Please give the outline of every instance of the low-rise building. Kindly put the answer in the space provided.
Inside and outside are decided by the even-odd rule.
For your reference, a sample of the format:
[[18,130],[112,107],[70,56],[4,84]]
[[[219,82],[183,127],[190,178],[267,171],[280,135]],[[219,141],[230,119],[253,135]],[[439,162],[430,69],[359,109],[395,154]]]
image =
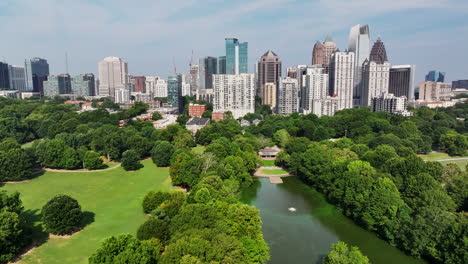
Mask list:
[[382,93],[381,95],[373,98],[372,101],[372,111],[376,112],[377,111],[383,111],[391,113],[403,112],[407,110],[406,109],[407,100],[406,96],[397,97],[390,93]]
[[208,118],[191,118],[186,124],[186,128],[194,134],[200,129],[210,124],[210,119]]
[[216,121],[220,121],[225,119],[225,113],[223,112],[213,112],[212,115],[212,120]]
[[206,105],[196,104],[189,104],[189,116],[197,117],[201,117],[203,113],[207,110],[207,106]]

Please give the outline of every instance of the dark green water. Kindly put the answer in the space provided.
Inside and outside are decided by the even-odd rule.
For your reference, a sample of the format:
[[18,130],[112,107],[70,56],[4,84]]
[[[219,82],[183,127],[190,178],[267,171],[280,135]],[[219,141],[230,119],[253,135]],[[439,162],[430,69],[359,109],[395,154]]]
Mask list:
[[[322,259],[328,252],[332,244],[338,241],[343,241],[350,245],[357,246],[370,260],[374,264],[422,264],[426,262],[408,256],[379,238],[373,233],[365,230],[355,224],[332,205],[326,202],[325,198],[318,192],[304,184],[295,177],[283,178],[284,184],[270,184],[268,179],[259,179],[257,183],[244,192],[242,200],[246,203],[256,206],[259,210],[263,223],[263,231],[265,239],[270,246],[271,260],[267,263],[274,264],[316,264],[321,263]],[[295,213],[287,211],[290,206],[297,209]]]

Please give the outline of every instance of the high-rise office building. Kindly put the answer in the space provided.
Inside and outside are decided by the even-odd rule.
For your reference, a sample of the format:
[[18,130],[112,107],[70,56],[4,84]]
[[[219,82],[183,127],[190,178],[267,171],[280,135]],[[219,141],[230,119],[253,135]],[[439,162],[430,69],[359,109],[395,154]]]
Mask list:
[[369,58],[369,61],[373,61],[377,63],[378,64],[382,64],[389,61],[387,55],[386,49],[385,46],[380,37],[378,37],[378,38],[372,47]]
[[225,112],[229,111],[232,112],[233,117],[237,119],[249,113],[255,113],[255,74],[242,74],[234,75],[230,74],[222,75],[213,75],[214,79],[214,89],[213,112]]
[[265,92],[265,83],[274,83],[277,87],[279,84],[279,80],[281,77],[282,64],[277,54],[272,51],[267,51],[260,59],[257,64],[257,82],[258,80],[257,86],[258,92],[257,90],[257,95],[261,97],[264,104],[266,104],[264,98],[266,97]]
[[75,76],[71,79],[71,85],[72,93],[77,96],[95,96],[96,94],[95,82],[95,78],[94,74],[89,73],[87,74],[82,74]]
[[248,73],[248,42],[241,42],[236,38],[225,38],[226,56],[226,74],[237,74]]
[[452,84],[452,89],[468,89],[468,80],[456,80],[458,81],[453,81]]
[[98,63],[99,79],[99,95],[114,98],[116,89],[129,89],[129,84],[128,67],[127,63],[118,57],[107,57],[103,60]]
[[212,89],[213,87],[213,75],[218,73],[217,72],[217,58],[215,57],[207,57],[200,59],[199,68],[199,90]]
[[190,87],[191,91],[190,94],[191,96],[195,96],[199,88],[199,65],[190,65]]
[[277,103],[277,88],[279,84],[279,82],[277,83],[268,83],[264,84],[263,96],[262,101],[263,99],[263,104],[268,105],[273,109],[276,109]]
[[15,90],[17,90],[21,92],[25,92],[26,90],[25,72],[25,68],[20,66],[10,65],[9,66],[8,72],[9,70],[10,89]]
[[299,90],[298,83],[297,79],[290,78],[289,76],[285,78],[281,78],[280,80],[278,92],[278,96],[277,100],[278,100],[277,106],[278,110],[278,114],[288,115],[295,112],[299,112],[299,95],[298,97]]
[[1,62],[0,63],[0,90],[10,90],[10,86],[9,69],[9,65],[5,63]]
[[146,92],[152,98],[156,96],[154,96],[155,94],[156,88],[156,84],[159,78],[158,76],[146,76],[145,78],[145,82]]
[[146,77],[144,76],[133,76],[133,90],[131,91],[141,93],[146,93]]
[[445,81],[445,77],[446,73],[445,72],[435,71],[430,71],[425,77],[425,81],[428,82],[437,82],[444,83]]
[[317,41],[314,45],[312,53],[312,65],[322,65],[324,64],[325,54],[325,46],[319,41]]
[[422,100],[427,102],[442,101],[448,101],[451,99],[452,95],[452,84],[450,83],[435,82],[431,81],[427,81],[425,82],[421,82],[419,85],[419,98],[417,99]]
[[43,92],[44,96],[52,97],[63,94],[72,94],[71,82],[71,78],[69,74],[60,74],[56,75],[52,75],[48,76],[48,80],[44,82],[44,88]]
[[168,97],[168,84],[167,80],[162,79],[158,79],[156,82],[154,93],[153,97],[161,98]]
[[49,74],[49,65],[47,60],[40,58],[36,57],[25,61],[25,73],[26,87],[26,91],[31,92],[36,92],[43,93],[44,87],[42,82],[46,81]]
[[333,97],[338,97],[338,110],[341,110],[353,107],[353,95],[354,81],[355,73],[354,75],[355,65],[355,54],[352,52],[335,52],[332,56],[330,65],[329,84],[330,95]]
[[324,69],[324,73],[328,74],[329,72],[329,68],[331,55],[335,52],[336,52],[337,48],[336,44],[332,39],[330,35],[327,35],[325,40],[323,43],[317,42],[314,46],[312,60],[312,65],[321,65]]
[[180,114],[183,110],[183,106],[182,89],[182,75],[178,74],[178,75],[168,77],[167,86],[167,91],[168,103],[173,107],[178,109],[178,110]]
[[388,92],[398,97],[405,96],[410,101],[414,101],[414,87],[415,65],[395,65],[390,68],[389,87]]
[[226,71],[226,56],[220,56],[218,57],[217,66],[217,74],[224,74],[228,73]]
[[389,87],[390,67],[390,63],[387,61],[382,63],[378,63],[374,61],[365,61],[362,68],[362,89],[361,106],[371,106],[373,98],[383,93],[388,93]]
[[116,88],[114,91],[114,96],[115,94],[114,101],[114,102],[119,104],[123,103],[127,103],[130,102],[131,98],[131,93],[129,89],[127,88]]
[[348,51],[355,53],[354,66],[354,76],[353,101],[353,105],[357,106],[361,105],[362,89],[362,66],[365,60],[369,60],[370,50],[370,31],[368,25],[362,25],[358,24],[351,28],[349,36]]
[[312,113],[318,116],[329,115],[329,111],[325,111],[324,107],[327,101],[332,98],[329,95],[329,75],[325,73],[325,69],[319,65],[315,65],[311,67],[308,67],[305,77],[305,86],[302,93],[301,98],[302,102],[301,107],[303,113],[306,114]]

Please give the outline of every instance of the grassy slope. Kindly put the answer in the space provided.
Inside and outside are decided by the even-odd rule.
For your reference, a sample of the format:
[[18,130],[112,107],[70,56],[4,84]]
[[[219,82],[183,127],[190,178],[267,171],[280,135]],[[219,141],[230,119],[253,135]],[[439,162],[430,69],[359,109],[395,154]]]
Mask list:
[[281,169],[264,169],[260,170],[260,173],[268,175],[279,175],[288,173],[288,172]]
[[49,264],[60,263],[87,263],[87,259],[106,237],[123,233],[135,234],[139,225],[145,221],[147,217],[143,213],[141,207],[142,199],[149,190],[169,190],[171,186],[168,176],[168,169],[156,167],[149,159],[143,162],[144,168],[134,172],[126,172],[120,167],[114,170],[92,173],[62,173],[48,172],[41,176],[28,182],[9,184],[4,185],[0,190],[19,191],[26,211],[32,214],[37,218],[41,207],[53,196],[60,193],[70,195],[79,201],[83,211],[94,213],[94,222],[86,226],[83,230],[69,238],[52,238],[25,256],[20,263],[45,263]]
[[275,166],[275,160],[262,160],[263,166]]

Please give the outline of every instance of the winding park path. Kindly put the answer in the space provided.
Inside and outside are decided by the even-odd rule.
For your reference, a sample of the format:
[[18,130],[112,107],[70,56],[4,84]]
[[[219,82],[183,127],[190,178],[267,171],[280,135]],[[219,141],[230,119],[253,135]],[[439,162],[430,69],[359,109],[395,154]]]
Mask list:
[[443,159],[435,160],[439,162],[455,161],[464,160],[468,160],[468,157],[463,157],[461,158],[455,158],[447,159]]

